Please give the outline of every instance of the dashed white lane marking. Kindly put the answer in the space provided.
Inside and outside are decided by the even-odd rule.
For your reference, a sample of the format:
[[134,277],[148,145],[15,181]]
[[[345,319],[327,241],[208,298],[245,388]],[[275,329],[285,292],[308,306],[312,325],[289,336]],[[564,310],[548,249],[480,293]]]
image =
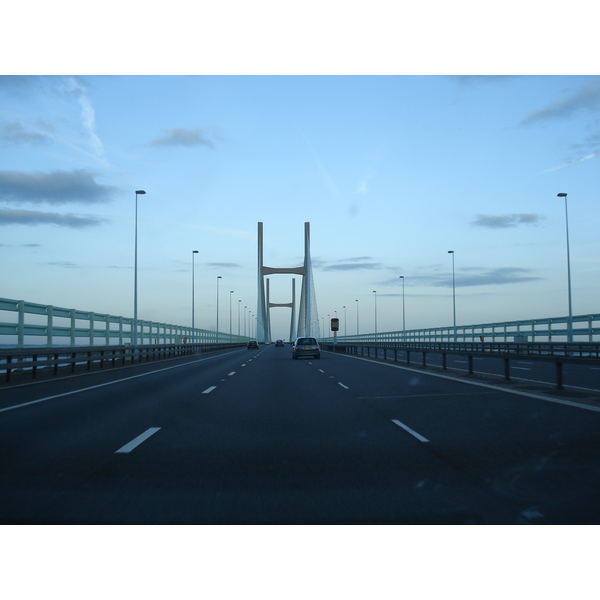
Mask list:
[[242,364],[241,367],[245,367],[246,365],[247,364]]
[[184,367],[195,363],[218,358],[218,356],[213,356],[168,367],[154,370],[140,374],[115,380],[100,384],[67,392],[62,393],[15,405],[0,409],[0,413],[6,411],[13,410],[24,407],[54,399],[76,394],[108,386],[143,377],[150,376],[162,372]]
[[127,444],[122,447],[114,453],[129,453],[138,446],[155,433],[160,430],[160,427],[154,427],[150,428]]
[[324,370],[320,369],[318,370],[322,373],[324,373]]
[[420,441],[426,443],[430,441],[404,424],[397,420],[392,420],[395,424],[402,428],[412,435]]
[[230,372],[228,375],[228,377],[230,377],[234,375],[235,375],[236,372]]
[[218,386],[211,386],[202,392],[202,394],[208,394],[212,392]]
[[345,389],[349,389],[349,387],[344,385],[343,383],[339,382],[338,381],[338,385],[339,385]]

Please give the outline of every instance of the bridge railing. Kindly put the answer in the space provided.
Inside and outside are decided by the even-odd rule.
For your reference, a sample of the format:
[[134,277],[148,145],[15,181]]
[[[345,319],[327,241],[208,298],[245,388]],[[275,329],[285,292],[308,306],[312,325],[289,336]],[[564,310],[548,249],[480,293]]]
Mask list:
[[504,363],[504,379],[510,381],[510,360],[521,360],[526,356],[528,360],[552,361],[555,365],[556,383],[557,389],[563,389],[563,363],[591,364],[597,367],[600,363],[600,343],[582,343],[578,342],[566,343],[536,343],[514,342],[510,343],[454,342],[352,342],[335,340],[335,343],[324,341],[320,344],[322,349],[334,352],[371,357],[372,350],[374,359],[388,360],[388,354],[392,355],[394,361],[398,361],[398,355],[403,353],[406,364],[410,364],[415,354],[421,354],[421,365],[426,368],[428,355],[437,354],[442,356],[442,369],[447,371],[447,355],[467,356],[468,362],[468,374],[474,375],[474,357],[483,356],[502,359]]
[[[125,317],[40,304],[19,300],[0,298],[0,346],[22,347],[29,346],[108,346],[117,344],[121,346],[132,343],[133,319]],[[245,342],[250,339],[244,336],[231,335],[227,333],[143,320],[138,319],[138,340],[140,345],[149,344],[207,343],[228,343]]]
[[[422,329],[373,333],[346,336],[340,335],[336,338],[338,342],[463,342],[480,342],[482,337],[485,342],[558,342],[567,340],[568,326],[568,316],[560,317],[478,324]],[[574,315],[572,319],[573,340],[584,342],[600,342],[600,314]],[[333,342],[334,337],[326,337],[322,341]]]
[[0,349],[0,373],[4,371],[4,383],[13,383],[15,378],[24,382],[41,378],[70,375],[83,372],[131,365],[141,363],[242,347],[247,344],[238,342],[230,344],[219,343],[151,345],[135,346],[113,346],[37,348],[8,348]]

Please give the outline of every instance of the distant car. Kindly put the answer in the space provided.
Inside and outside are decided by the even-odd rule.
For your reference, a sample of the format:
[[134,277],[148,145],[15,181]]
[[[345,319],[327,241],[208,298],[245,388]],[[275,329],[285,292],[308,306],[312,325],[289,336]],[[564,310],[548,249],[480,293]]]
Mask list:
[[247,344],[247,349],[258,349],[259,347],[257,341],[253,340],[254,341],[249,341]]
[[292,358],[295,360],[303,356],[310,356],[320,360],[320,348],[315,338],[309,337],[299,337],[294,343],[292,351]]
[[283,340],[276,340],[275,345],[275,347],[284,347],[284,343]]

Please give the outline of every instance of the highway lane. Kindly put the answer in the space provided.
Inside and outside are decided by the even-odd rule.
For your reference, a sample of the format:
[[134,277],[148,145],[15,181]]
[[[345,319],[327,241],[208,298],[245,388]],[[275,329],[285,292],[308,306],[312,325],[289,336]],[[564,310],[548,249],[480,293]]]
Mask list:
[[238,350],[211,357],[195,357],[11,389],[0,393],[0,523],[598,523],[600,480],[597,405],[558,404],[381,363],[324,352],[321,359],[292,360],[289,347],[262,346],[258,351]]

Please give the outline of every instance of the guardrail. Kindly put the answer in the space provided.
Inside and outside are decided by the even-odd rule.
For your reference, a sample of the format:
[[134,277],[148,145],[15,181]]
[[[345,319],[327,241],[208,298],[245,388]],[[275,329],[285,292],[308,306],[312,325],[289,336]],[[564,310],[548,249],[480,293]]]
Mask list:
[[[65,345],[76,346],[81,339],[82,345],[95,346],[116,344],[121,345],[133,342],[133,319],[125,317],[40,304],[18,300],[0,298],[0,345],[20,347],[45,345],[51,347]],[[245,342],[252,338],[207,330],[138,319],[138,333],[137,338],[140,344],[174,344],[186,342],[197,343],[222,343]]]
[[5,373],[5,383],[11,383],[15,374],[24,374],[23,380],[35,380],[41,372],[52,377],[72,374],[111,367],[117,367],[147,362],[241,347],[245,347],[244,343],[234,343],[230,344],[180,344],[136,346],[68,347],[48,349],[44,347],[22,349],[18,348],[0,349],[0,371]]
[[383,342],[375,343],[321,342],[321,348],[328,351],[365,356],[366,349],[367,357],[371,357],[371,350],[374,350],[374,358],[378,358],[379,351],[383,349],[383,360],[388,360],[388,351],[393,352],[393,360],[398,362],[398,352],[406,352],[406,364],[411,364],[411,353],[420,353],[422,356],[421,365],[427,367],[427,354],[438,354],[442,356],[442,369],[447,370],[447,355],[455,355],[466,356],[468,360],[468,371],[470,375],[474,374],[473,357],[482,356],[501,359],[504,361],[504,379],[510,381],[510,360],[522,360],[525,355],[528,360],[537,360],[556,363],[556,388],[563,389],[563,363],[600,364],[600,343],[499,343],[477,343],[473,342],[463,343],[446,342],[438,343],[401,343]]
[[[557,317],[467,325],[421,329],[342,336],[345,326],[341,325],[337,341],[346,343],[377,342],[480,342],[482,337],[487,342],[529,342],[544,341],[549,343],[553,342],[568,341],[568,316]],[[573,330],[573,340],[584,342],[600,342],[600,314],[589,314],[572,316]],[[333,342],[334,338],[325,336],[322,341]]]

